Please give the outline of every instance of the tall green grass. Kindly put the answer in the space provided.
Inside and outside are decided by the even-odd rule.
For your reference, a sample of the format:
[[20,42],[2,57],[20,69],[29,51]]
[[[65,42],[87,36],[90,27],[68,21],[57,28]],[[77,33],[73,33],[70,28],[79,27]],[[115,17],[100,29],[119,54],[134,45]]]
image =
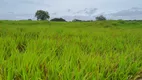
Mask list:
[[0,21],[0,80],[127,80],[136,79],[140,77],[142,70],[142,22],[117,21],[83,22],[53,22],[49,23],[45,21]]

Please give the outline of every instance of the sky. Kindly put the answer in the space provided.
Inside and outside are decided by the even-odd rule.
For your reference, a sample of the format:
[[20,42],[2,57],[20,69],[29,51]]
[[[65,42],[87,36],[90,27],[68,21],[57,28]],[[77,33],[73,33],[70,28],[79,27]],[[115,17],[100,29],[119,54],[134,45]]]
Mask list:
[[142,19],[142,0],[0,0],[0,18],[1,20],[6,19],[11,20],[28,19],[36,19],[34,16],[35,12],[38,10],[45,10],[49,12],[51,17],[52,18],[56,17],[60,17],[64,18],[68,20],[71,20],[75,18],[86,20],[95,19],[95,17],[99,15],[103,15],[107,17],[109,19]]

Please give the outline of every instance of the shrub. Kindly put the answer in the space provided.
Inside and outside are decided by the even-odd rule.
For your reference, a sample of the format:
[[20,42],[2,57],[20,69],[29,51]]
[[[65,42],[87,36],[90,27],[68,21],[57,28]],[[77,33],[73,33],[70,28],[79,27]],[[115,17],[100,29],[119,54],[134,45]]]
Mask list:
[[54,18],[49,21],[67,21],[65,19],[61,18]]
[[119,24],[115,22],[112,23],[113,26],[117,26]]
[[32,21],[32,19],[28,19],[28,21]]
[[123,20],[119,20],[120,25],[121,24],[124,24],[126,22]]
[[113,26],[108,24],[103,26],[105,27],[103,28],[109,28]]
[[105,19],[107,18],[102,15],[98,16],[96,18],[97,21],[102,21],[107,20]]
[[71,21],[73,22],[81,22],[83,20],[75,19],[73,20]]

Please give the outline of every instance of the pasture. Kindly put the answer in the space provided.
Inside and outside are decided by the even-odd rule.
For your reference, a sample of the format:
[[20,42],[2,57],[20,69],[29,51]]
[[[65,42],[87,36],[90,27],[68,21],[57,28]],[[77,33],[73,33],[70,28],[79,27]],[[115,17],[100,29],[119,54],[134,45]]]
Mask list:
[[0,21],[0,80],[135,80],[142,77],[142,21],[113,21],[108,21],[84,22],[52,22],[42,21]]

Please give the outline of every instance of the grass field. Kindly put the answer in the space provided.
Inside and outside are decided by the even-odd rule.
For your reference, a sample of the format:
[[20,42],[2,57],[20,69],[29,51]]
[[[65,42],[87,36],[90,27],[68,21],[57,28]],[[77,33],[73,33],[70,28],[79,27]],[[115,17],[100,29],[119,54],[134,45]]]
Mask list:
[[123,21],[108,21],[86,22],[50,22],[50,24],[45,21],[0,21],[0,80],[135,80],[142,77],[142,21]]

